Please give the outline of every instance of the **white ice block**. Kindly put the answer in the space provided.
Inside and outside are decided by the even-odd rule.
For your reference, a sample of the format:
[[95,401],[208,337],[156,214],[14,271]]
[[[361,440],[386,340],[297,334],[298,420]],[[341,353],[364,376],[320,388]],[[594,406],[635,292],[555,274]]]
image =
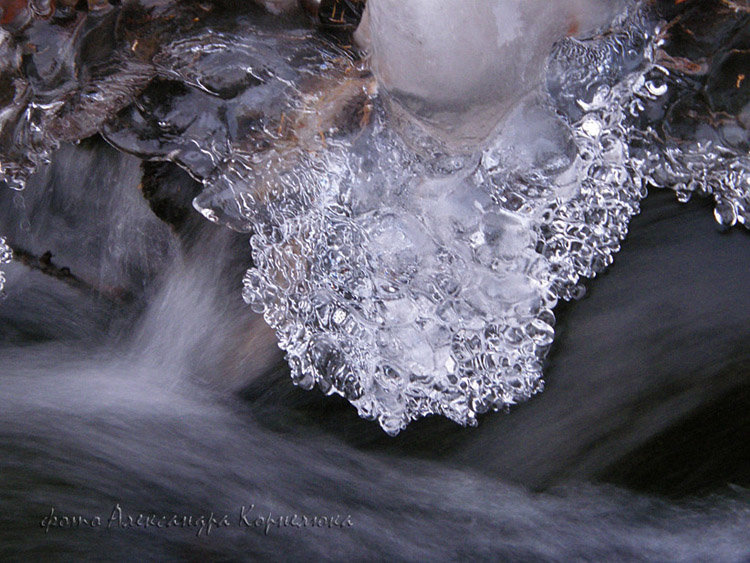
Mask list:
[[546,59],[554,42],[570,34],[584,33],[606,22],[612,15],[615,2],[608,0],[369,0],[368,13],[358,37],[369,44],[372,65],[381,85],[414,114],[437,126],[458,141],[479,139],[489,134],[511,106],[540,83]]

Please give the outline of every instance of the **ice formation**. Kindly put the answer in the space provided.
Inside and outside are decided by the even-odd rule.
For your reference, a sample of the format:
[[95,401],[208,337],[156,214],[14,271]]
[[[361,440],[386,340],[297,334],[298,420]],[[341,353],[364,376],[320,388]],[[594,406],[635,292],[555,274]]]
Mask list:
[[541,83],[546,60],[553,45],[569,31],[586,32],[604,23],[611,17],[612,3],[600,0],[497,0],[489,2],[484,0],[372,0],[368,4],[367,34],[372,67],[381,85],[396,99],[423,119],[447,131],[445,138],[456,144],[463,139],[476,141],[489,133],[511,107]]
[[[372,124],[355,135],[332,136],[324,146],[268,153],[259,158],[235,154],[195,203],[209,217],[217,210],[252,228],[255,265],[245,277],[245,298],[275,328],[298,385],[342,394],[356,406],[361,416],[378,420],[387,433],[396,434],[415,418],[438,413],[462,424],[475,424],[477,415],[522,401],[542,388],[542,363],[554,337],[552,310],[559,298],[569,299],[581,295],[580,279],[593,277],[610,264],[650,183],[656,185],[664,151],[650,130],[635,127],[644,108],[666,94],[669,71],[653,63],[654,26],[633,10],[607,34],[591,41],[566,40],[558,43],[550,63],[548,80],[558,114],[541,91],[525,96],[510,113],[488,146],[457,151],[408,118],[400,122],[383,96],[372,98]],[[697,182],[715,186],[716,193],[745,186],[747,158],[739,154],[731,171],[703,162]],[[677,168],[667,166],[673,179]]]
[[[370,0],[367,15],[372,67],[311,31],[241,20],[241,26],[219,25],[147,40],[180,19],[189,30],[195,15],[166,7],[144,30],[137,26],[118,32],[129,40],[128,48],[87,68],[75,54],[88,45],[86,35],[72,37],[57,61],[43,48],[27,56],[34,75],[21,71],[21,49],[0,31],[0,64],[15,96],[0,113],[0,181],[18,189],[57,144],[99,131],[113,146],[144,159],[173,161],[205,185],[193,204],[206,218],[252,234],[254,263],[245,276],[244,297],[276,331],[296,384],[346,396],[363,417],[374,419],[391,435],[419,417],[438,413],[464,425],[475,425],[478,415],[525,400],[542,388],[542,365],[554,337],[554,305],[583,294],[583,281],[609,266],[649,186],[672,188],[683,202],[694,193],[715,197],[717,221],[726,226],[750,224],[750,168],[748,127],[731,116],[717,124],[691,123],[692,107],[679,111],[695,84],[660,49],[658,22],[644,5],[628,4],[611,24],[588,36],[621,2],[598,0],[534,1]],[[90,35],[110,33],[106,13],[83,21]],[[40,42],[50,41],[43,26],[29,33]]]
[[[480,149],[455,152],[407,118],[396,126],[381,97],[372,96],[371,123],[356,134],[332,135],[316,147],[297,145],[251,155],[234,152],[195,203],[208,218],[220,217],[241,228],[251,228],[255,264],[245,277],[245,298],[276,330],[298,385],[344,395],[364,417],[376,419],[386,431],[394,435],[417,417],[439,413],[461,424],[475,424],[477,415],[522,401],[541,389],[542,363],[554,337],[552,310],[560,297],[569,298],[580,292],[579,278],[593,276],[609,264],[645,191],[641,173],[629,156],[630,127],[641,97],[656,95],[649,79],[651,43],[647,25],[635,15],[616,32],[589,43],[562,42],[552,62],[564,65],[564,95],[575,95],[582,112],[570,121],[560,120],[541,91],[524,98],[508,116],[500,133]],[[612,76],[586,99],[587,80],[571,84],[568,79],[578,75],[588,79],[592,60],[608,67]]]
[[[12,257],[12,252],[6,242],[5,238],[0,237],[0,265],[5,264],[11,261]],[[2,298],[5,284],[6,280],[4,272],[0,270],[0,298]]]
[[263,6],[270,11],[274,13],[280,13],[293,10],[298,4],[298,0],[254,0],[259,4]]

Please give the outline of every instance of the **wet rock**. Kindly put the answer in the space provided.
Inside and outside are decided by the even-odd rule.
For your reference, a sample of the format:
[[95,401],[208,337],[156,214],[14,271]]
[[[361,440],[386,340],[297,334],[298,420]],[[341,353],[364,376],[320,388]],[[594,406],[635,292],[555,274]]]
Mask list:
[[144,161],[142,165],[143,175],[140,186],[141,192],[156,216],[169,225],[179,234],[196,230],[198,226],[204,224],[204,219],[197,213],[192,204],[193,199],[202,191],[202,185],[195,181],[183,170],[170,162]]
[[750,102],[750,49],[732,49],[721,56],[711,66],[706,85],[706,93],[712,110],[716,112],[723,112],[733,115],[738,115]]

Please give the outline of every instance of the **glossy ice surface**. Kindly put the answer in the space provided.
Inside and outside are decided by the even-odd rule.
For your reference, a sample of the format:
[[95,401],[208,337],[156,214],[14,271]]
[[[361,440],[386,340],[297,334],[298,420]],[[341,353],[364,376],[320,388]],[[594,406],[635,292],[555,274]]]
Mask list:
[[[750,215],[747,129],[737,119],[682,131],[673,115],[687,80],[673,66],[662,64],[660,23],[646,9],[633,5],[589,39],[567,38],[530,50],[534,77],[510,94],[493,90],[494,78],[478,73],[480,99],[464,99],[460,72],[444,92],[413,90],[407,97],[379,71],[380,85],[362,62],[310,31],[239,18],[232,26],[184,28],[148,45],[146,33],[113,10],[80,20],[76,27],[51,27],[67,50],[34,52],[21,69],[21,48],[3,34],[0,44],[8,82],[0,123],[2,145],[0,179],[16,190],[59,144],[100,132],[114,147],[144,159],[174,161],[205,186],[193,204],[206,218],[252,234],[253,264],[244,279],[244,299],[275,329],[297,385],[345,395],[363,417],[377,420],[387,433],[396,434],[416,418],[438,413],[464,425],[475,425],[478,415],[523,401],[542,389],[543,362],[554,338],[554,308],[559,300],[582,296],[584,279],[593,277],[610,265],[649,186],[673,188],[682,201],[697,193],[715,197],[717,220],[724,226],[746,224]],[[499,125],[491,124],[481,142],[452,141],[450,129],[438,128],[412,101],[434,103],[436,94],[481,105],[487,100],[503,104]],[[53,44],[50,29],[40,22],[28,34]],[[81,51],[116,54],[91,61]],[[110,31],[129,47],[105,42]],[[504,65],[517,75],[523,68]]]

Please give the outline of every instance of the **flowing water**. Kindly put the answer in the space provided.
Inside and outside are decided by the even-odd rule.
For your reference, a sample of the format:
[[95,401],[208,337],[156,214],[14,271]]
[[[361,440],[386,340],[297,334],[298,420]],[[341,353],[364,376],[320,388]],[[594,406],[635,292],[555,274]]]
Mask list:
[[[596,558],[740,560],[747,556],[748,496],[747,467],[741,459],[747,429],[748,295],[743,275],[750,253],[746,232],[750,171],[746,117],[734,94],[711,97],[713,121],[696,110],[691,94],[702,79],[709,94],[719,91],[713,74],[692,75],[663,49],[665,22],[644,6],[632,4],[593,38],[562,39],[550,55],[545,86],[525,93],[485,144],[456,149],[379,89],[365,62],[292,16],[278,18],[257,10],[155,2],[148,19],[136,4],[36,21],[26,33],[33,51],[3,34],[2,182],[1,240],[6,298],[0,305],[3,548],[11,555],[227,557],[315,554],[321,557],[584,559]],[[118,503],[125,514],[217,516],[210,534],[205,525],[126,528],[112,513]],[[714,204],[678,206],[663,195],[645,196],[666,187],[685,203],[696,193]],[[283,525],[279,517],[296,514],[328,518],[312,527]],[[65,516],[101,517],[102,525],[72,528]],[[478,429],[464,429],[435,417],[405,426],[432,413]],[[612,273],[590,285],[584,282],[609,268],[623,245]],[[747,18],[739,14],[730,35],[742,35]],[[721,65],[738,64],[729,49]]]

